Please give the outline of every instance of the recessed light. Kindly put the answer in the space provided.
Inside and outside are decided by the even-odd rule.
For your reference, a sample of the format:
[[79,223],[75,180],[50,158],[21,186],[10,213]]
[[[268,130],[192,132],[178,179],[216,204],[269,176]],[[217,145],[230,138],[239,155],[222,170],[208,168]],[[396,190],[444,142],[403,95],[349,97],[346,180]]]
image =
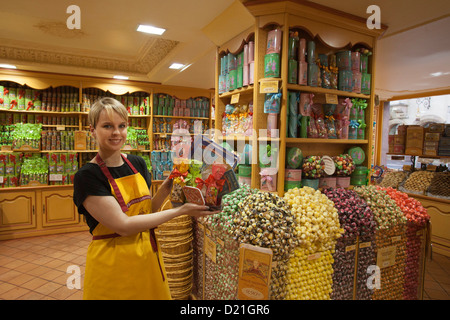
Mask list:
[[174,63],[168,68],[173,69],[177,69],[177,70],[182,68],[184,65],[179,63]]
[[124,80],[128,80],[129,78],[128,76],[116,75],[112,78],[117,79]]
[[1,69],[2,68],[6,68],[15,69],[18,68],[14,65],[6,64],[0,64]]
[[139,25],[137,29],[137,31],[147,33],[159,35],[162,35],[166,30],[166,29],[154,27],[155,26],[145,25]]
[[436,72],[434,73],[430,73],[430,76],[435,77],[439,77],[445,75],[449,75],[450,73],[450,72]]

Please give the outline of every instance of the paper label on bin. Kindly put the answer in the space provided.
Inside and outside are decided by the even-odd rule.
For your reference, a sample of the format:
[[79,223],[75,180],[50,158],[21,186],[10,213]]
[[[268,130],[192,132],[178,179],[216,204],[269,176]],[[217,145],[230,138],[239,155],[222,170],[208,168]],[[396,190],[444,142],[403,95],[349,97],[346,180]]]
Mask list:
[[209,237],[207,237],[209,236],[205,237],[204,246],[205,255],[211,259],[215,264],[216,262],[216,254],[217,250],[216,249],[216,245],[213,240]]
[[269,300],[269,290],[272,266],[272,259],[273,253],[271,249],[258,247],[247,244],[241,244],[239,251],[239,269],[238,292],[238,299],[243,300]]
[[378,249],[377,258],[377,265],[381,268],[389,267],[395,264],[396,256],[397,246],[391,246],[387,247]]

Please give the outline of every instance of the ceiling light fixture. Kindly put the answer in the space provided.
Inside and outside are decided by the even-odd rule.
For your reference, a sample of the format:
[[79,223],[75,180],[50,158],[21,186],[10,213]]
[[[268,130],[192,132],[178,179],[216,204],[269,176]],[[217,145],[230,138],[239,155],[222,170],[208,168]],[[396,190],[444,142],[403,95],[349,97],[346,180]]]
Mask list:
[[191,66],[193,64],[187,64],[189,65],[186,65],[179,71],[182,72]]
[[449,75],[450,73],[450,72],[436,72],[434,73],[430,73],[430,76],[435,77],[439,77],[445,75]]
[[5,68],[14,69],[18,68],[14,65],[6,64],[0,64],[0,68]]
[[162,35],[166,30],[166,29],[154,27],[155,26],[145,25],[139,25],[137,29],[137,31],[147,33],[159,35]]
[[176,69],[177,70],[182,68],[183,66],[184,68],[184,65],[179,63],[172,63],[172,65],[168,68],[172,69]]
[[112,77],[115,79],[126,80],[130,79],[129,78],[128,76],[116,75]]

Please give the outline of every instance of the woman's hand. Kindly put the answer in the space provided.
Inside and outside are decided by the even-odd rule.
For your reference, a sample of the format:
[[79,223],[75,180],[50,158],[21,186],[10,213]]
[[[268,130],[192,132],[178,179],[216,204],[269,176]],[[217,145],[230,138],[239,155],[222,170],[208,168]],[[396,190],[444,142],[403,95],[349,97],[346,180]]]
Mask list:
[[192,217],[201,217],[219,213],[220,211],[221,210],[215,211],[210,211],[208,206],[204,205],[199,205],[191,203],[186,203],[181,206],[177,208],[180,210],[181,215],[188,215]]
[[166,195],[166,197],[170,194],[172,187],[173,183],[173,179],[166,178],[160,186],[158,190],[158,192],[160,188],[162,193],[163,192],[164,195]]

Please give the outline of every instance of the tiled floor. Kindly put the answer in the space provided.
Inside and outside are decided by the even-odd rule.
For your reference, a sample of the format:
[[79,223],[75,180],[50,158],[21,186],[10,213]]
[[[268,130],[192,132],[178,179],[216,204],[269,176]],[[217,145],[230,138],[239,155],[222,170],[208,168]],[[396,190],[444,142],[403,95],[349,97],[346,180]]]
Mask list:
[[[86,252],[91,237],[88,232],[73,233],[12,240],[0,241],[0,299],[7,300],[42,300],[49,299],[60,300],[71,299],[75,300],[82,299],[82,291]],[[450,258],[434,253],[432,259],[427,261],[425,283],[424,300],[450,300]],[[76,274],[80,275],[80,289],[77,289]],[[70,290],[67,284],[76,287]],[[73,269],[68,270],[71,265]]]
[[[28,299],[35,300],[54,299],[58,300],[71,299],[82,299],[83,276],[86,258],[86,251],[92,236],[87,232],[78,232],[65,234],[10,240],[0,241],[0,299],[11,300],[24,300]],[[68,289],[67,282],[72,285],[73,289]],[[77,274],[81,276],[79,283],[76,278]],[[78,282],[81,288],[77,290]],[[68,273],[68,266],[75,266],[70,268]]]

